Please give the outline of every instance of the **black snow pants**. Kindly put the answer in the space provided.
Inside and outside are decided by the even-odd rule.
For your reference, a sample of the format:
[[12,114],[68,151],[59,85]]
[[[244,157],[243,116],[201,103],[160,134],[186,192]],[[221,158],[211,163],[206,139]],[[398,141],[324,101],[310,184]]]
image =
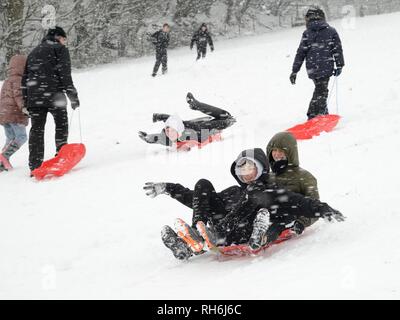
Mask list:
[[168,60],[167,49],[161,48],[157,48],[156,53],[156,60],[153,71],[153,75],[156,75],[159,69],[160,65],[162,65],[162,73],[164,74],[166,73],[168,68],[167,64]]
[[201,58],[205,58],[207,53],[207,45],[203,46],[205,45],[198,45],[197,48],[197,59],[195,60],[199,60]]
[[57,154],[63,145],[67,144],[68,138],[68,115],[66,107],[53,107],[49,108],[43,107],[36,107],[34,108],[29,108],[29,112],[31,117],[31,127],[29,137],[29,166],[31,171],[41,166],[44,156],[44,138],[45,126],[48,113],[51,113],[54,119],[55,125],[55,141]]
[[315,89],[307,114],[309,120],[319,115],[324,115],[328,114],[327,101],[329,93],[328,87],[330,78],[323,78],[319,79],[313,79],[315,85]]

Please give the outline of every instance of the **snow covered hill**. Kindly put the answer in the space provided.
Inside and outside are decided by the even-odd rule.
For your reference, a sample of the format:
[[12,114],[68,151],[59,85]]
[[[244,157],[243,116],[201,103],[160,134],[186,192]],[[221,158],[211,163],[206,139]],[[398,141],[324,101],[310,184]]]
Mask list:
[[[357,19],[353,29],[337,21],[331,22],[341,34],[347,66],[339,80],[339,113],[344,117],[335,131],[312,140],[299,143],[301,165],[318,176],[321,198],[349,217],[343,224],[317,223],[298,239],[276,246],[259,257],[219,261],[212,255],[199,257],[187,263],[177,262],[160,241],[160,228],[180,217],[189,220],[191,215],[185,207],[165,196],[152,199],[146,197],[141,187],[148,181],[179,182],[191,188],[199,178],[211,179],[219,190],[235,183],[229,172],[229,165],[242,149],[257,146],[264,148],[273,134],[303,121],[313,87],[303,69],[295,87],[288,80],[295,51],[300,40],[302,28],[216,43],[216,51],[204,61],[195,64],[195,55],[186,48],[170,51],[170,73],[165,77],[150,78],[154,57],[126,61],[75,73],[74,78],[80,94],[84,141],[88,149],[87,157],[73,172],[58,180],[35,182],[28,177],[26,145],[12,160],[15,170],[0,176],[0,298],[153,298],[173,299],[206,298],[210,299],[343,298],[400,298],[399,199],[400,182],[398,170],[400,131],[400,63],[400,13]],[[152,112],[178,113],[187,118],[201,115],[188,109],[185,98],[189,90],[200,100],[227,108],[239,121],[224,133],[224,141],[187,153],[168,152],[161,146],[147,145],[137,138],[137,130],[150,132],[160,130],[160,125],[151,124]],[[47,127],[46,158],[54,154],[53,140],[54,128],[50,118]],[[75,114],[70,142],[79,141],[77,116]],[[334,94],[331,100],[331,112],[336,112]]]

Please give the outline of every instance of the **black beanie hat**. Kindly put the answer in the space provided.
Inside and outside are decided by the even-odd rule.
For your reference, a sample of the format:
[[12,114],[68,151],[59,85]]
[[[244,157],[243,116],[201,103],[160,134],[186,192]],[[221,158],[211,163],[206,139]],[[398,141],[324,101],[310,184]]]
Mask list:
[[326,18],[325,14],[323,10],[317,7],[313,7],[308,10],[305,16],[307,20],[311,21],[318,20],[326,20]]
[[47,35],[53,37],[60,36],[66,38],[67,38],[67,36],[65,32],[61,27],[57,26],[54,28],[49,29]]

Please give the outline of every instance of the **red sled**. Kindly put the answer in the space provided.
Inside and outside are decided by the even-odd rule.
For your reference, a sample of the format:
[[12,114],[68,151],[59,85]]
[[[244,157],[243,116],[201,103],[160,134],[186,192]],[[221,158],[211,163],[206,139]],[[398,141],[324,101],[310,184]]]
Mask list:
[[189,150],[194,147],[196,147],[200,149],[210,143],[213,142],[222,140],[221,132],[218,132],[214,134],[209,136],[205,141],[201,142],[199,142],[196,140],[178,141],[176,146],[178,151],[179,150],[183,150],[184,151]]
[[41,166],[33,171],[32,174],[37,180],[42,180],[45,178],[56,177],[60,177],[67,173],[79,163],[86,154],[86,149],[84,144],[80,143],[81,144],[67,144],[62,147],[59,152],[57,156],[47,161],[43,162]]
[[319,136],[321,132],[329,132],[333,130],[337,124],[341,116],[337,115],[329,114],[331,115],[320,115],[302,124],[297,125],[287,130],[289,132],[293,134],[297,140],[304,140],[311,139],[316,136]]
[[272,246],[286,241],[296,236],[297,234],[292,231],[288,229],[282,232],[278,238],[278,239],[271,243],[261,248],[256,250],[252,250],[249,246],[244,244],[240,245],[234,245],[222,247],[217,247],[217,252],[225,256],[241,256],[256,255],[267,249]]

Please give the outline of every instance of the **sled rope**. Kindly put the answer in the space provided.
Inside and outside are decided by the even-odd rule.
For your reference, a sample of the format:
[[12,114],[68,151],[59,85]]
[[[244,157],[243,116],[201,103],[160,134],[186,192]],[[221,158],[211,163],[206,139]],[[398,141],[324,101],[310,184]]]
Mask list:
[[333,90],[335,87],[336,85],[336,114],[339,114],[338,97],[338,84],[337,86],[338,81],[338,77],[333,77],[335,78],[333,83],[329,92],[328,100],[327,101],[327,106],[329,110],[329,108],[330,102],[333,94]]
[[[84,142],[83,141],[82,136],[82,132],[81,117],[79,107],[78,109],[78,121],[79,127],[80,143]],[[76,110],[73,110],[72,115],[71,113],[71,118],[70,122],[69,127],[72,128],[72,126],[74,115]]]

